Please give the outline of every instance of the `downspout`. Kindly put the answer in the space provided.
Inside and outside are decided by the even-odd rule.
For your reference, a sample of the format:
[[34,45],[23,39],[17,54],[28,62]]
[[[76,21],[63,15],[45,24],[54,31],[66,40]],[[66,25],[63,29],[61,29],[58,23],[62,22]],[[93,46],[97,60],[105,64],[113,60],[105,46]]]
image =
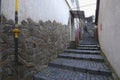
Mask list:
[[100,0],[97,0],[96,6],[96,10],[95,21],[96,26],[98,23],[99,12]]
[[[95,25],[98,26],[98,24],[99,12],[100,0],[97,0],[96,6],[96,10],[95,19]],[[98,38],[98,28],[97,26],[95,32],[94,36],[95,40],[99,43]]]

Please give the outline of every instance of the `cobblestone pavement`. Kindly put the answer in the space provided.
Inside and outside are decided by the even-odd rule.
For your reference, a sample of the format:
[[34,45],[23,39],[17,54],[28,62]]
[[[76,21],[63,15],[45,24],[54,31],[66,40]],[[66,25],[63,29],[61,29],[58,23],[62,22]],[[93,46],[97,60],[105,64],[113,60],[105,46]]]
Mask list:
[[79,46],[75,49],[68,49],[63,52],[64,53],[59,54],[57,59],[49,63],[48,67],[47,67],[40,72],[38,73],[34,76],[35,80],[113,80],[112,73],[109,67],[105,64],[105,60],[103,56],[102,57],[101,52],[99,48],[100,48],[98,44],[92,39],[88,33],[84,33],[82,40],[80,42]]

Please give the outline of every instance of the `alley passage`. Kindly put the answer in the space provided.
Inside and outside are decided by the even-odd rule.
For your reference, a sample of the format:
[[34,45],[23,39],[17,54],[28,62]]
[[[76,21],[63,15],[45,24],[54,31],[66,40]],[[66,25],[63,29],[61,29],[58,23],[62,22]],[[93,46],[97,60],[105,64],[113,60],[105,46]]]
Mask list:
[[101,52],[99,48],[99,46],[93,39],[86,30],[83,35],[83,37],[79,44],[79,46],[75,49],[68,49],[61,54],[59,54],[57,59],[49,63],[48,67],[46,68],[45,69],[34,76],[35,78],[35,80],[113,80],[112,75],[112,74],[109,68],[105,63],[104,58],[101,54]]

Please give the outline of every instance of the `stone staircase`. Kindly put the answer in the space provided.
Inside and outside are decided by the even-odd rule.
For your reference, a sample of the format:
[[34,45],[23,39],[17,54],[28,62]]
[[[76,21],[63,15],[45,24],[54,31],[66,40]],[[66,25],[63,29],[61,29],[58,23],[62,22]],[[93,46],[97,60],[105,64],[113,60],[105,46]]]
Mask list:
[[34,78],[36,80],[113,80],[112,73],[108,66],[105,64],[105,60],[103,56],[102,57],[101,52],[99,46],[91,37],[87,32],[85,32],[81,41],[80,42],[80,43],[76,49],[69,49],[65,50],[62,54],[59,54],[57,59],[49,63],[48,67],[43,70],[35,75]]

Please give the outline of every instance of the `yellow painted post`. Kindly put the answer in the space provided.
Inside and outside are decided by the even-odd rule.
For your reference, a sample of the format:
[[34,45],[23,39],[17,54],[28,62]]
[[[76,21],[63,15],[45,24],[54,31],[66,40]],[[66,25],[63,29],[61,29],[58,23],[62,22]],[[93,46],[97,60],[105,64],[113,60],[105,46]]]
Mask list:
[[13,30],[14,36],[15,50],[15,61],[16,73],[17,77],[16,75],[17,79],[18,80],[19,79],[18,76],[18,64],[19,66],[18,57],[18,40],[19,36],[18,35],[20,31],[18,28],[18,8],[19,0],[16,0],[15,5],[15,28]]
[[17,12],[18,10],[18,5],[19,7],[18,3],[19,4],[18,0],[16,0],[15,9]]

